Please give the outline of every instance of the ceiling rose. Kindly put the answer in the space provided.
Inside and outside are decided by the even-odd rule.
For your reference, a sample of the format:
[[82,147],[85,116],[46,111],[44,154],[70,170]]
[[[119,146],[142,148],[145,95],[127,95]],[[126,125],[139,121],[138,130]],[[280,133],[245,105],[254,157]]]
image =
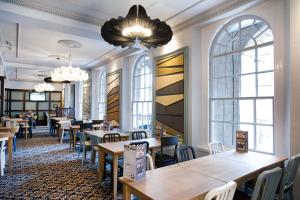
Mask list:
[[167,44],[172,38],[173,33],[170,26],[164,22],[157,19],[152,19],[148,16],[144,7],[140,5],[133,5],[130,9],[126,17],[125,18],[120,16],[118,19],[113,18],[105,22],[101,29],[101,34],[104,40],[111,44],[115,46],[120,46],[123,48],[128,46],[133,47],[139,48],[142,46],[148,48],[148,49],[153,48]]
[[51,81],[56,82],[63,82],[80,81],[84,81],[88,80],[88,73],[78,67],[73,67],[72,64],[71,49],[74,48],[81,48],[82,46],[83,45],[79,42],[72,40],[59,40],[57,43],[62,46],[70,49],[69,58],[69,66],[62,66],[56,69],[50,73],[51,77]]
[[50,85],[52,84],[47,83],[43,82],[45,83],[41,83],[34,86],[35,91],[40,92],[49,91],[53,91],[55,89],[54,86]]

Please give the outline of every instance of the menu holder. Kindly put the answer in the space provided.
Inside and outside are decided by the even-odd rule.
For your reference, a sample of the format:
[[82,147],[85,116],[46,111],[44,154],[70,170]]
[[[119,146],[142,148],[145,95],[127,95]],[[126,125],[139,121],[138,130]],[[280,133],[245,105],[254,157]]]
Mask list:
[[123,176],[134,181],[139,180],[145,177],[146,175],[146,169],[147,165],[146,156],[146,150],[147,146],[146,144],[143,144],[139,145],[124,145],[124,169]]
[[248,131],[237,130],[236,133],[236,151],[239,152],[248,152]]

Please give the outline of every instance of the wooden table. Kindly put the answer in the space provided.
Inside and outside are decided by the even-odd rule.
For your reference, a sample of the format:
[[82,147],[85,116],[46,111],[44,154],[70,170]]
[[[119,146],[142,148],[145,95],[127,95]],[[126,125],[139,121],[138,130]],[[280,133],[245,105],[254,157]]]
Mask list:
[[[73,138],[73,146],[74,150],[76,146],[76,136],[77,138],[76,134],[79,129],[80,131],[80,125],[71,125],[70,128],[70,134],[72,134]],[[101,125],[99,124],[93,124],[93,129],[100,129],[101,127]],[[89,123],[91,122],[87,122],[85,123]],[[71,144],[71,140],[70,138],[70,142]]]
[[[234,181],[240,184],[257,177],[259,173],[265,170],[279,166],[282,167],[287,158],[253,152],[243,153],[238,153],[234,151],[229,151],[211,156],[207,156],[170,166],[153,170],[154,171],[148,171],[145,179],[135,182],[125,178],[118,179],[123,183],[124,200],[130,199],[130,194],[134,194],[141,199],[161,199],[165,200],[178,199],[204,199],[207,192],[219,186],[217,182],[204,181],[204,183],[194,188],[195,184],[208,178],[212,179],[216,181],[220,181],[224,184],[230,181]],[[178,179],[179,175],[175,173],[178,167],[179,173],[182,169],[186,175]],[[197,175],[204,176],[203,180],[197,179]],[[155,172],[160,169],[163,172]],[[191,173],[195,173],[196,175],[188,175]]]
[[25,130],[25,137],[27,140],[28,135],[27,137],[28,133],[28,128],[29,128],[28,124],[29,120],[28,119],[18,118],[11,118],[8,120],[13,121],[14,121],[19,124],[24,124]]
[[13,141],[15,133],[7,132],[0,132],[0,138],[4,137],[8,137],[9,138],[8,143],[8,161],[9,171],[13,170],[12,169],[13,159]]
[[161,141],[159,139],[153,138],[150,138],[146,139],[130,141],[126,141],[107,143],[102,143],[98,144],[99,150],[99,170],[98,168],[99,175],[99,179],[102,180],[104,175],[103,173],[104,169],[105,159],[104,157],[105,153],[110,154],[113,158],[113,171],[112,169],[113,177],[113,199],[117,199],[117,186],[118,166],[118,158],[122,156],[123,156],[124,150],[124,145],[127,145],[132,142],[136,142],[145,141],[149,142],[149,149],[151,149],[153,160],[155,162],[154,157],[155,159],[155,152],[159,149],[161,145]]
[[9,127],[4,127],[0,126],[0,132],[11,132],[11,129],[13,128]]

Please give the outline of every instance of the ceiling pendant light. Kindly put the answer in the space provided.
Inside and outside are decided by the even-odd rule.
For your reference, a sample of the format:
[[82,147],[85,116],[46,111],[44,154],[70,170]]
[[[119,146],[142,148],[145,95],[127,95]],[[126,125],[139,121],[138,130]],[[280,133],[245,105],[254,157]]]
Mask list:
[[170,26],[164,22],[157,19],[152,20],[147,14],[145,8],[140,5],[133,5],[130,9],[126,17],[120,17],[117,19],[113,18],[105,22],[101,29],[101,34],[104,40],[111,44],[115,46],[120,46],[123,48],[128,46],[138,48],[155,48],[167,44],[172,38],[173,33]]
[[47,83],[43,82],[45,83],[41,83],[34,86],[35,91],[38,92],[53,91],[55,89],[54,86],[48,83]]
[[[79,81],[84,81],[88,80],[88,73],[78,67],[73,67],[72,64],[71,50],[70,49],[69,56],[69,66],[62,66],[58,68],[51,72],[51,81],[56,82],[60,82]],[[72,48],[80,48],[82,45],[78,42],[70,40],[61,40],[57,42],[62,46]]]

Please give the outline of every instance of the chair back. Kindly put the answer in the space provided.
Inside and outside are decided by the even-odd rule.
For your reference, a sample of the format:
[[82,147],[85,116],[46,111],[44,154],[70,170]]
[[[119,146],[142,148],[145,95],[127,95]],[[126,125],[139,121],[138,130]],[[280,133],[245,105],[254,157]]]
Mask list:
[[93,123],[84,123],[80,124],[80,131],[91,130],[93,130]]
[[173,136],[164,136],[166,137],[161,137],[161,152],[160,150],[161,155],[163,155],[163,151],[165,147],[175,146],[174,153],[175,155],[175,151],[177,148],[178,142],[178,138]]
[[193,147],[191,146],[180,146],[180,147],[176,149],[176,159],[177,163],[182,162],[183,162],[197,158],[196,157],[196,155]]
[[95,124],[99,124],[103,123],[103,120],[92,120],[92,123]]
[[71,125],[79,125],[83,124],[83,121],[81,120],[71,120]]
[[8,141],[9,138],[7,137],[4,137],[0,138],[0,154],[5,153],[4,151],[5,149],[5,142]]
[[147,139],[147,133],[144,131],[136,131],[132,132],[132,140]]
[[149,164],[149,168],[147,169],[151,170],[155,169],[154,168],[153,160],[151,155],[149,153],[148,155],[149,147],[149,142],[145,141],[140,141],[142,142],[132,142],[128,145],[139,146],[137,145],[142,145],[146,144],[146,162],[147,160]]
[[212,155],[219,153],[220,153],[224,152],[224,148],[223,144],[219,142],[214,142],[216,143],[209,143],[209,154]]
[[146,153],[148,153],[149,149],[149,142],[145,141],[141,141],[139,142],[131,142],[129,145],[135,146],[142,145],[146,144]]
[[285,195],[289,193],[289,195],[292,195],[293,191],[293,187],[295,178],[300,164],[300,154],[298,154],[296,155],[291,157],[284,171],[280,186],[280,190],[279,193],[280,199],[285,199]]
[[224,185],[214,189],[207,193],[204,199],[205,200],[232,200],[236,189],[237,184],[235,182],[231,181]]
[[282,169],[278,167],[276,167],[276,168],[262,172],[258,177],[256,182],[253,194],[251,200],[267,200],[274,199],[275,197],[276,191],[280,181],[282,173]]
[[103,143],[112,142],[117,142],[121,141],[121,137],[119,133],[107,133],[109,134],[105,134],[103,137]]
[[94,147],[101,142],[98,136],[94,135],[90,135],[90,139],[92,147]]

